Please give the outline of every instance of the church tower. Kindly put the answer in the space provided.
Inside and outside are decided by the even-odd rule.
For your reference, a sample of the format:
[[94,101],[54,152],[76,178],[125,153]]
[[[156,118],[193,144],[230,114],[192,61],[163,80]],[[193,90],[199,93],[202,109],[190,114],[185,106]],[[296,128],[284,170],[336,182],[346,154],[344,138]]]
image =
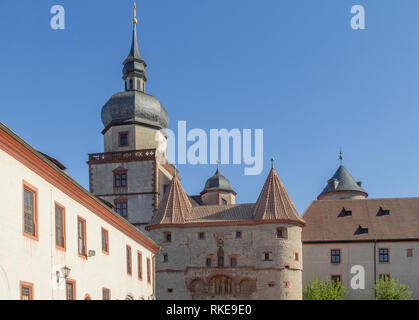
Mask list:
[[97,196],[113,205],[116,212],[139,228],[143,228],[151,219],[154,213],[158,208],[159,200],[164,191],[165,186],[169,185],[174,173],[173,167],[165,161],[166,157],[166,136],[164,130],[168,125],[168,113],[156,98],[146,93],[147,74],[146,69],[147,65],[140,54],[137,39],[137,29],[136,6],[134,3],[134,17],[132,21],[132,42],[130,51],[123,63],[124,92],[115,93],[102,108],[101,116],[104,127],[102,133],[104,137],[104,153],[90,154],[88,163],[89,169],[90,191]]

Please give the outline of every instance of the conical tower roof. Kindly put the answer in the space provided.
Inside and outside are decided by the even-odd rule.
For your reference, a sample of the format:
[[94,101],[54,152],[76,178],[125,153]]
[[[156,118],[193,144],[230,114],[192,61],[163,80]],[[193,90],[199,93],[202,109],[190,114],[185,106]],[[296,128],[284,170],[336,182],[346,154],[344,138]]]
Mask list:
[[325,195],[330,193],[343,192],[347,193],[348,192],[352,192],[361,194],[365,196],[369,196],[368,195],[361,185],[361,182],[356,182],[356,181],[343,165],[340,165],[338,169],[335,173],[332,178],[328,180],[327,186],[323,189],[322,193],[318,197],[318,199],[322,198]]
[[279,178],[277,173],[273,167],[269,174],[257,201],[254,212],[254,220],[282,220],[288,223],[295,223],[303,226],[305,223],[298,213],[294,205],[288,195],[285,188]]
[[187,195],[183,189],[180,183],[179,178],[175,175],[166,193],[164,194],[163,199],[159,207],[158,211],[153,217],[150,225],[163,224],[180,224],[184,223],[188,216],[190,216],[192,208],[192,205]]

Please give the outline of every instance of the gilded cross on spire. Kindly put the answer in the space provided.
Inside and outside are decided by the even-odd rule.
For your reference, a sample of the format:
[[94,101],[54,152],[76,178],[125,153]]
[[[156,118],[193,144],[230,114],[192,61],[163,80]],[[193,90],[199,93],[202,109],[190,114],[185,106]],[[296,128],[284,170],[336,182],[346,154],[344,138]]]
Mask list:
[[134,2],[133,10],[134,16],[134,17],[132,21],[132,22],[135,26],[138,22],[138,21],[136,17],[136,3]]
[[343,156],[342,151],[340,151],[339,157],[340,163],[341,166],[343,162]]

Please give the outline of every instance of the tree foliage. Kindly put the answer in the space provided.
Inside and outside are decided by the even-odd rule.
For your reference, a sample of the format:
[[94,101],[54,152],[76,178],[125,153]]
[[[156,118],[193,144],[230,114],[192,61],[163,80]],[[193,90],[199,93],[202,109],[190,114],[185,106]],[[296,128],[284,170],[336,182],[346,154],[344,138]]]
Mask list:
[[374,287],[375,295],[377,300],[410,300],[412,295],[412,291],[410,291],[408,286],[403,284],[399,284],[399,280],[391,279],[391,280],[387,277],[383,277],[377,281]]
[[346,292],[346,288],[342,285],[340,281],[332,281],[334,280],[328,281],[326,280],[320,281],[315,277],[310,283],[305,286],[304,293],[304,300],[343,300],[345,296]]

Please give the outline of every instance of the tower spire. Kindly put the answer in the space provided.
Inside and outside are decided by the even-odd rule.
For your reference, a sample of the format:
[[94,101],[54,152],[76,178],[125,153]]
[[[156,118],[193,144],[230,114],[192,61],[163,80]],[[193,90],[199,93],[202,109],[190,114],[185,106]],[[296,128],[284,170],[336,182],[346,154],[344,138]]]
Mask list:
[[145,92],[145,82],[147,81],[146,74],[146,63],[142,58],[139,51],[137,37],[137,32],[136,27],[138,22],[136,12],[136,4],[134,1],[133,12],[133,16],[132,23],[133,27],[132,36],[132,42],[130,51],[128,56],[123,63],[124,66],[123,71],[123,78],[125,81],[125,91],[140,91]]

